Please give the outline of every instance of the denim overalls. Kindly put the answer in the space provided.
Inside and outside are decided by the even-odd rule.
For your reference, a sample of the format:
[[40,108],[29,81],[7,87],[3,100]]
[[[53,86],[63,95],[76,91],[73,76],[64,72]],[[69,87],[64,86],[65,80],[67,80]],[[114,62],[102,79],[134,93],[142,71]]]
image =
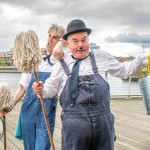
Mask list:
[[[26,93],[23,104],[21,110],[21,118],[22,130],[24,145],[25,150],[50,150],[50,145],[49,138],[47,130],[45,123],[44,117],[41,105],[40,100],[34,93],[32,89],[32,83],[36,81],[35,80],[33,73],[32,73],[30,82],[28,87]],[[54,130],[55,120],[56,109],[57,101],[56,97],[55,97],[51,99],[44,99],[45,106],[49,122],[51,130],[52,134]],[[38,72],[38,76],[40,81],[45,82],[45,81],[50,75],[50,73],[46,72]]]
[[69,69],[66,63],[62,63],[63,68],[68,77],[68,79],[61,95],[60,99],[60,103],[62,107],[62,150],[114,150],[114,117],[110,110],[110,98],[109,85],[98,72],[98,69],[96,65],[94,54],[90,53],[91,64],[94,73],[91,75],[79,76],[79,84],[78,86],[79,92],[78,96],[75,101],[75,104],[72,108],[70,104],[71,100],[69,98],[69,92],[68,94],[69,85],[68,87],[70,73]]

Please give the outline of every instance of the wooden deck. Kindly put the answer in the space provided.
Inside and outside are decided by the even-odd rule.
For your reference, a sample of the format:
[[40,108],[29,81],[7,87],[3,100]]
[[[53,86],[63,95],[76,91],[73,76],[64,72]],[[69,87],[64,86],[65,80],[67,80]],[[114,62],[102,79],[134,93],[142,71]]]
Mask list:
[[[147,115],[145,109],[144,104],[142,100],[116,100],[112,99],[111,104],[112,111],[115,116],[115,128],[117,137],[117,141],[115,143],[115,150],[150,150],[150,115]],[[7,149],[10,150],[24,150],[22,141],[17,140],[14,136],[14,133],[19,111],[20,110],[21,102],[14,109],[12,112],[7,115],[6,116],[7,126],[6,124],[7,132]],[[60,150],[61,148],[61,124],[60,115],[61,109],[59,105],[58,104],[57,111],[57,118],[54,137],[55,148],[56,150]],[[3,150],[3,139],[1,139],[0,142],[0,150]]]

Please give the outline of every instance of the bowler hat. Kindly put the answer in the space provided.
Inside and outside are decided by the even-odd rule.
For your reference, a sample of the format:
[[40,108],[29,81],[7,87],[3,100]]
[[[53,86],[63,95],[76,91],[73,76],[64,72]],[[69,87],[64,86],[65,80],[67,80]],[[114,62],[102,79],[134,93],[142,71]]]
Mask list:
[[73,20],[68,24],[67,28],[67,32],[63,37],[64,40],[67,40],[68,36],[71,34],[79,32],[87,32],[89,36],[89,34],[93,31],[91,29],[87,28],[86,28],[85,24],[82,20],[76,19],[74,20]]

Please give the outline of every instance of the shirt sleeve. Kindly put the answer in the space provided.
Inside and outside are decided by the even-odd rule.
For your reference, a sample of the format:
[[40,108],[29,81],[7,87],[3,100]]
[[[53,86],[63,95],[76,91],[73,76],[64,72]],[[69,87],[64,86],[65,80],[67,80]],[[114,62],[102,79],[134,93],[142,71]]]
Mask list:
[[29,84],[31,78],[31,74],[29,73],[22,73],[21,78],[19,82],[19,84],[21,84],[24,88],[26,90]]
[[53,66],[51,76],[45,81],[44,85],[44,89],[42,94],[43,96],[43,98],[51,98],[55,96],[56,94],[60,95],[58,94],[61,89],[62,91],[62,86],[64,74],[64,72],[61,66],[59,61]]
[[[55,64],[59,62],[59,60],[57,60],[52,54],[50,58],[50,59],[53,64]],[[64,50],[64,54],[63,58],[64,60],[67,56],[67,54]]]

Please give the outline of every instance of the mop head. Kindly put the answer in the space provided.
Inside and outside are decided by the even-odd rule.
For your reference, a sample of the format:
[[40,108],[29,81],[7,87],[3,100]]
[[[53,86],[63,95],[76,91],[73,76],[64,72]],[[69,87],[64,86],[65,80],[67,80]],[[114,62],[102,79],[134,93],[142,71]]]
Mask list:
[[8,84],[3,83],[1,84],[0,85],[0,110],[1,110],[6,107],[10,110],[12,109],[13,105],[13,103],[10,89]]
[[13,58],[14,58],[14,64],[18,70],[23,72],[25,73],[29,73],[35,71],[40,63],[42,59],[42,55],[40,50],[39,41],[37,36],[35,32],[31,30],[30,30],[26,32],[22,32],[17,35],[15,39],[14,46],[14,50],[15,50]]

